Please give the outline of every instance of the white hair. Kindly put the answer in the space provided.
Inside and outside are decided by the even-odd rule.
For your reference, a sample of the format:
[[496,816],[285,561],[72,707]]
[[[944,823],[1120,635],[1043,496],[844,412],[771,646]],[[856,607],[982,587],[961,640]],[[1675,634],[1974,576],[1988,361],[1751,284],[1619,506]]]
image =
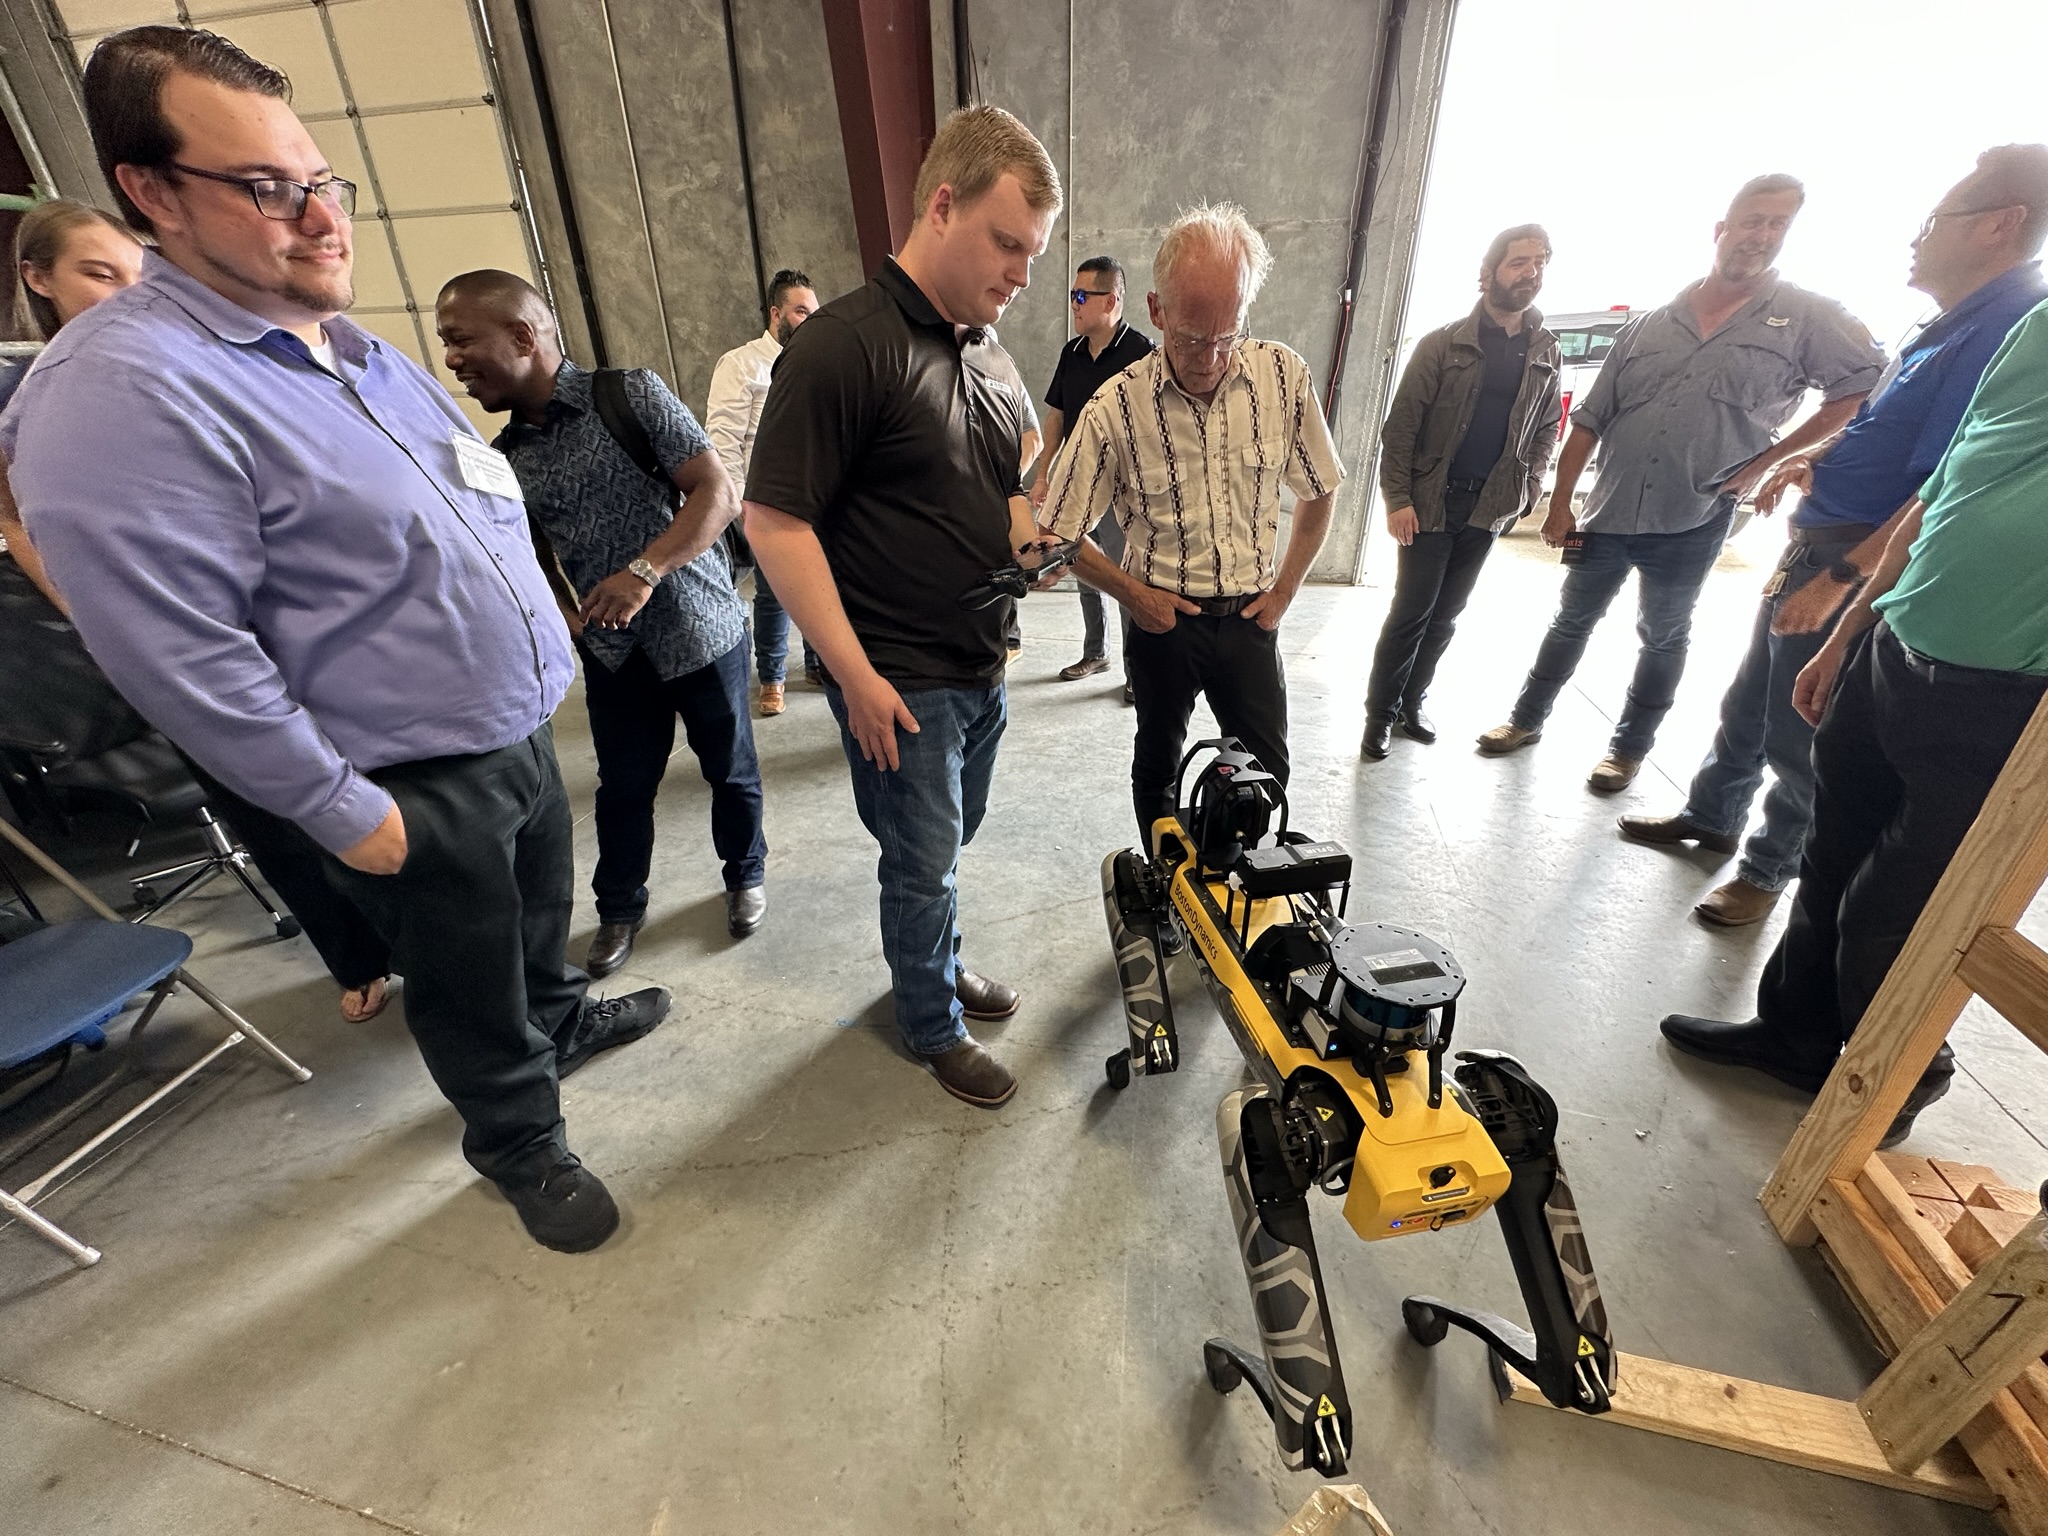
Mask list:
[[1177,269],[1193,255],[1211,253],[1232,258],[1245,276],[1246,304],[1255,299],[1272,267],[1273,259],[1267,244],[1240,205],[1228,202],[1201,204],[1181,212],[1165,234],[1153,263],[1153,285],[1158,294],[1167,295]]

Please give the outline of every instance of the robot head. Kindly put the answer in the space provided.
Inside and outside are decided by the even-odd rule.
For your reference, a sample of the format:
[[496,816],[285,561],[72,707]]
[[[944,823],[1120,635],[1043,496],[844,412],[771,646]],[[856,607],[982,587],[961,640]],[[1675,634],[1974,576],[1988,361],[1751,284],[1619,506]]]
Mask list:
[[1183,825],[1194,842],[1197,859],[1205,869],[1228,870],[1243,852],[1255,847],[1274,829],[1275,815],[1284,829],[1286,800],[1275,776],[1265,771],[1236,738],[1217,738],[1196,742],[1182,762],[1178,783],[1185,783],[1187,768],[1202,750],[1214,751],[1190,788],[1182,814]]

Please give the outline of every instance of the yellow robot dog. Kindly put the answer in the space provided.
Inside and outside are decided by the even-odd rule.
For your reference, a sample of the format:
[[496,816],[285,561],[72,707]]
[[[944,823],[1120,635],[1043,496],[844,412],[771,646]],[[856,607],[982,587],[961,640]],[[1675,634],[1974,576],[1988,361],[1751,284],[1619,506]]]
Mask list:
[[1571,1193],[1555,1153],[1557,1106],[1513,1058],[1497,1052],[1463,1051],[1447,1088],[1443,1067],[1465,978],[1452,954],[1423,935],[1384,923],[1346,923],[1353,862],[1341,845],[1290,831],[1282,788],[1233,738],[1198,742],[1181,764],[1180,785],[1200,754],[1211,753],[1178,815],[1154,823],[1150,858],[1135,849],[1112,853],[1102,865],[1105,912],[1119,967],[1130,1044],[1105,1063],[1111,1088],[1178,1068],[1178,1045],[1165,962],[1184,942],[1258,1083],[1227,1095],[1217,1111],[1223,1168],[1262,1343],[1261,1358],[1220,1337],[1204,1345],[1205,1372],[1219,1393],[1248,1381],[1270,1417],[1285,1464],[1331,1476],[1344,1472],[1352,1450],[1352,1413],[1330,1325],[1306,1195],[1312,1187],[1342,1198],[1345,1221],[1368,1242],[1470,1223],[1491,1208],[1498,1215],[1534,1331],[1424,1295],[1403,1301],[1404,1323],[1418,1343],[1436,1345],[1454,1324],[1487,1342],[1496,1388],[1506,1395],[1506,1363],[1532,1378],[1552,1403],[1591,1413],[1607,1411],[1615,1370],[1605,1314]]

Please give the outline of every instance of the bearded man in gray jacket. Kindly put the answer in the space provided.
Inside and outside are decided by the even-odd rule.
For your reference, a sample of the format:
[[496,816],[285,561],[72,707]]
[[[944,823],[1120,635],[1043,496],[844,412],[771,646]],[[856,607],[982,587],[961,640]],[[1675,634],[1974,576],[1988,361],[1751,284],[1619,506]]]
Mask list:
[[1535,505],[1556,444],[1561,411],[1558,342],[1532,307],[1553,249],[1543,228],[1527,223],[1505,230],[1492,241],[1479,270],[1480,301],[1469,315],[1422,337],[1403,375],[1383,427],[1380,478],[1389,530],[1400,545],[1394,597],[1376,649],[1367,695],[1363,756],[1374,761],[1387,756],[1395,726],[1414,740],[1433,743],[1437,734],[1421,705],[1496,537]]

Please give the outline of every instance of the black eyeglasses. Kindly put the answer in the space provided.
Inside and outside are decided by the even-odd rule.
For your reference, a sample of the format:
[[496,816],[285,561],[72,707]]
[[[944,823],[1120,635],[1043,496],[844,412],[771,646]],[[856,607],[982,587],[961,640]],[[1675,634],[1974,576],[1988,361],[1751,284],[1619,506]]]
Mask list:
[[1115,290],[1090,290],[1078,287],[1070,291],[1071,302],[1076,306],[1084,306],[1091,297],[1109,297],[1114,296]]
[[260,214],[276,221],[296,222],[303,218],[309,199],[317,197],[341,217],[353,217],[357,188],[353,182],[335,176],[310,184],[275,177],[242,177],[202,169],[171,161],[168,168],[187,175],[245,188]]

